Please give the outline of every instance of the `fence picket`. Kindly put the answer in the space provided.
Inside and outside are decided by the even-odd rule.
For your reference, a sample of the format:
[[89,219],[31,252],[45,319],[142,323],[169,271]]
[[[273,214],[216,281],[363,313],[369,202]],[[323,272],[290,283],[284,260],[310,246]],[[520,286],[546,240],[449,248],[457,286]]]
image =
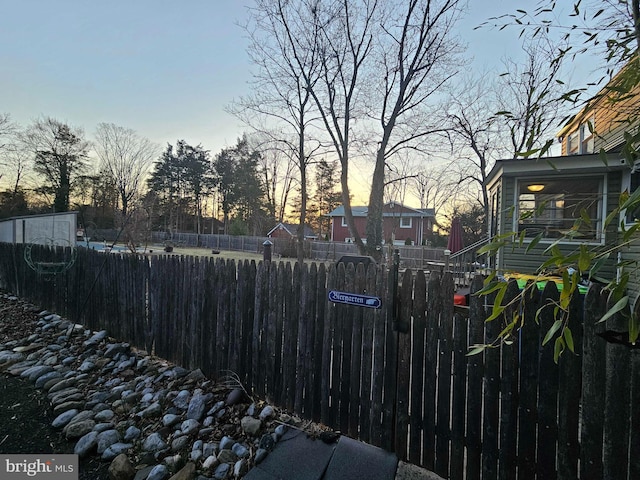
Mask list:
[[410,432],[408,460],[413,463],[421,464],[422,444],[424,373],[424,365],[425,347],[427,284],[425,275],[422,270],[418,270],[415,276],[412,314],[413,318],[412,329],[412,347],[410,367],[411,371],[411,395],[410,418]]
[[[351,340],[351,359],[350,363],[351,371],[349,382],[350,395],[349,398],[349,411],[348,434],[353,437],[358,436],[361,412],[361,401],[360,382],[362,371],[362,327],[364,311],[362,307],[353,307],[352,325]],[[363,294],[366,286],[366,281],[364,265],[360,262],[355,270],[354,293]]]
[[[518,367],[519,341],[515,331],[511,345],[502,345],[502,349],[500,388],[500,444],[499,479],[504,480],[510,480],[516,477],[517,455],[517,434],[518,390],[518,378],[517,371]],[[503,317],[505,325],[515,321],[516,316],[519,312],[520,303],[514,303],[519,293],[519,288],[515,280],[511,280],[508,285],[503,303],[510,306],[506,308]]]
[[[553,343],[540,347],[539,358],[538,417],[538,450],[537,467],[538,477],[552,480],[557,478],[556,465],[557,443],[557,414],[558,368],[554,360]],[[558,290],[554,282],[548,282],[541,295],[541,309],[539,314],[540,334],[538,346],[542,344],[543,338],[554,323],[554,304],[559,298]]]
[[[438,405],[450,405],[451,397],[452,356],[453,316],[454,281],[450,272],[446,272],[443,276],[441,286],[441,303],[442,307],[439,322],[438,370],[437,387],[437,399]],[[451,413],[450,408],[437,408],[436,417],[436,443],[435,472],[444,477],[449,477],[450,443],[450,425]]]
[[524,299],[523,316],[522,326],[520,332],[520,386],[518,445],[518,480],[534,480],[536,473],[536,438],[537,404],[539,348],[539,328],[538,323],[535,319],[540,300],[540,292],[535,285],[528,289]]
[[433,470],[435,465],[436,412],[436,377],[438,353],[439,315],[442,299],[440,293],[440,284],[441,278],[438,272],[432,272],[428,283],[427,302],[426,335],[426,349],[424,375],[424,382],[425,390],[424,394],[423,447],[423,463],[427,469]]
[[[410,386],[411,364],[411,332],[398,332],[398,348],[396,400],[395,451],[399,458],[406,459],[408,455],[408,446]],[[401,288],[399,294],[399,318],[396,323],[400,324],[411,325],[411,319],[413,307],[412,295],[413,287],[413,274],[410,268],[403,273]]]
[[[607,343],[605,357],[605,399],[603,455],[603,478],[612,479],[626,479],[628,472],[628,461],[620,461],[620,452],[628,452],[629,444],[629,421],[631,412],[629,403],[630,393],[630,384],[629,379],[631,362],[629,349],[622,345],[613,343]],[[628,331],[628,322],[622,314],[618,313],[606,321],[606,330],[618,332]],[[611,309],[616,300],[611,294],[606,306]],[[613,401],[614,397],[624,399],[618,402]],[[629,314],[627,306],[624,313]],[[628,367],[620,368],[621,364]]]
[[567,350],[559,360],[558,424],[558,479],[574,479],[579,477],[578,465],[579,459],[579,409],[575,406],[580,404],[581,391],[582,347],[583,326],[580,320],[583,315],[582,309],[583,301],[582,295],[575,295],[570,304],[569,327],[572,333],[574,344],[575,354]]

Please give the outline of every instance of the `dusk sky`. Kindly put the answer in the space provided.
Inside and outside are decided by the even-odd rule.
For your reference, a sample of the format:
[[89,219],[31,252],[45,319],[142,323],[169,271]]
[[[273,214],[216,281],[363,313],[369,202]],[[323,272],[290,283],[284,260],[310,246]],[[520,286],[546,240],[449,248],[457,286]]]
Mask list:
[[[0,113],[9,113],[15,122],[25,126],[39,116],[50,116],[83,128],[88,138],[92,138],[98,123],[107,122],[130,128],[163,146],[182,138],[193,144],[201,144],[213,154],[234,143],[246,128],[223,109],[234,99],[249,92],[250,69],[243,29],[237,23],[245,23],[248,0],[186,0],[181,2],[161,0],[114,0],[107,2],[76,0],[0,0]],[[518,30],[510,29],[500,32],[488,29],[472,30],[490,16],[514,11],[517,2],[506,0],[473,0],[458,33],[469,48],[467,55],[475,58],[474,68],[484,69],[499,68],[501,57],[519,52]]]

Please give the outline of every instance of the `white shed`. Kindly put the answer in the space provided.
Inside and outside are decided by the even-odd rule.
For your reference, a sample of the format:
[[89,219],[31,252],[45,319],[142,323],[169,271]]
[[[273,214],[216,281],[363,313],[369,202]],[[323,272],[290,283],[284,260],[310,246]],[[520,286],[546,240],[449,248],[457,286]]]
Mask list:
[[30,243],[63,246],[76,246],[77,220],[77,216],[78,212],[64,212],[62,213],[44,214],[16,217],[0,220],[0,242],[13,243]]

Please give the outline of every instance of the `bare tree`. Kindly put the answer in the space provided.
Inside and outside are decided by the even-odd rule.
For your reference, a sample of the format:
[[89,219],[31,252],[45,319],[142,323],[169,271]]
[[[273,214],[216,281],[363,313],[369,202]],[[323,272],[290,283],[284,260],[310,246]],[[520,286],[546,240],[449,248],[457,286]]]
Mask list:
[[276,222],[282,222],[284,218],[289,199],[296,176],[296,164],[290,156],[275,148],[263,148],[261,157],[259,161],[261,174],[265,187],[266,197],[270,214]]
[[567,48],[560,45],[551,45],[548,39],[542,37],[535,41],[527,40],[523,47],[526,56],[524,62],[519,63],[511,59],[504,59],[505,74],[497,78],[497,99],[499,109],[508,130],[512,158],[524,157],[548,148],[553,142],[549,135],[558,126],[561,106],[565,103],[563,99],[563,83],[558,81],[562,63],[562,57],[557,57],[557,52]]
[[[310,146],[311,140],[308,135],[309,126],[317,119],[313,112],[313,102],[310,90],[317,79],[320,68],[317,37],[320,33],[318,28],[303,28],[301,23],[309,20],[309,2],[299,2],[258,0],[255,7],[250,9],[250,21],[246,28],[250,39],[249,54],[257,70],[254,76],[255,93],[237,102],[230,110],[259,132],[270,137],[276,149],[295,159],[299,172],[300,191],[299,226],[297,237],[297,256],[300,264],[304,257],[304,226],[306,222],[308,196],[307,181],[307,170],[314,153],[319,147],[317,142]],[[261,122],[267,116],[277,127],[265,128]],[[289,187],[285,191],[288,197]]]
[[346,222],[351,236],[361,252],[366,248],[356,228],[351,206],[351,197],[348,180],[349,176],[350,150],[354,135],[354,123],[358,118],[363,119],[365,111],[363,103],[366,88],[363,83],[367,78],[366,63],[373,51],[375,31],[379,22],[379,2],[375,0],[365,0],[361,2],[352,2],[348,0],[340,0],[327,5],[315,1],[311,8],[312,26],[321,30],[319,53],[321,57],[322,69],[319,81],[311,92],[332,146],[340,162],[341,168],[340,184]]
[[94,147],[101,164],[101,169],[109,175],[118,192],[120,212],[123,222],[130,210],[131,205],[140,194],[145,176],[158,153],[158,147],[146,138],[141,137],[133,130],[110,123],[100,123],[97,128]]
[[434,121],[434,115],[424,115],[424,108],[428,102],[454,74],[459,47],[452,32],[453,27],[460,14],[462,0],[411,0],[397,3],[390,11],[386,12],[379,41],[379,70],[381,74],[381,104],[373,109],[374,118],[379,122],[381,131],[376,157],[368,208],[367,231],[367,246],[370,254],[376,254],[382,243],[382,213],[386,170],[393,156],[405,148],[417,148],[427,136],[444,131],[444,125]]
[[438,219],[444,209],[456,203],[460,197],[461,192],[453,173],[451,162],[444,165],[440,164],[418,169],[416,174],[412,177],[409,192],[419,199],[421,209],[433,208],[435,213],[436,223],[438,225]]
[[504,124],[500,120],[496,110],[497,103],[495,91],[486,75],[477,79],[472,79],[460,85],[460,89],[453,94],[449,104],[448,115],[450,126],[451,153],[457,157],[456,167],[458,178],[458,187],[468,187],[475,188],[480,194],[480,203],[485,213],[485,219],[488,213],[488,193],[485,181],[493,163],[496,159],[505,155],[507,151],[503,146],[507,140]]

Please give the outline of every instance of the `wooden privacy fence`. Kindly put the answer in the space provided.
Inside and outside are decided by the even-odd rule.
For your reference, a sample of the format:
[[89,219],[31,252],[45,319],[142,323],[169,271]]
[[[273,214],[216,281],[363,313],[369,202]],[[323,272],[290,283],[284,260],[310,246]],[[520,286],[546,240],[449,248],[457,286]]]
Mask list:
[[[334,266],[238,262],[175,256],[148,257],[100,253],[79,249],[73,267],[57,276],[38,275],[23,260],[24,246],[0,244],[0,278],[3,287],[94,329],[107,329],[111,335],[187,367],[199,367],[212,378],[232,370],[255,394],[358,439],[395,451],[400,458],[425,466],[444,477],[456,479],[640,479],[640,357],[637,350],[606,342],[596,335],[596,328],[607,329],[616,325],[595,325],[607,306],[599,287],[593,286],[584,299],[577,297],[571,306],[571,326],[577,355],[565,353],[556,366],[551,346],[540,348],[541,341],[553,320],[552,306],[543,307],[537,325],[534,313],[559,295],[553,282],[516,307],[526,322],[512,344],[467,357],[468,345],[493,341],[504,326],[505,318],[487,322],[486,298],[472,296],[468,318],[453,312],[453,277],[407,270],[399,276],[395,269]],[[379,309],[332,303],[328,299],[329,290],[379,297],[382,305]],[[51,262],[64,261],[64,251],[32,247]],[[512,283],[504,302],[518,294],[516,285]],[[477,292],[483,280],[476,276],[472,288]]]

